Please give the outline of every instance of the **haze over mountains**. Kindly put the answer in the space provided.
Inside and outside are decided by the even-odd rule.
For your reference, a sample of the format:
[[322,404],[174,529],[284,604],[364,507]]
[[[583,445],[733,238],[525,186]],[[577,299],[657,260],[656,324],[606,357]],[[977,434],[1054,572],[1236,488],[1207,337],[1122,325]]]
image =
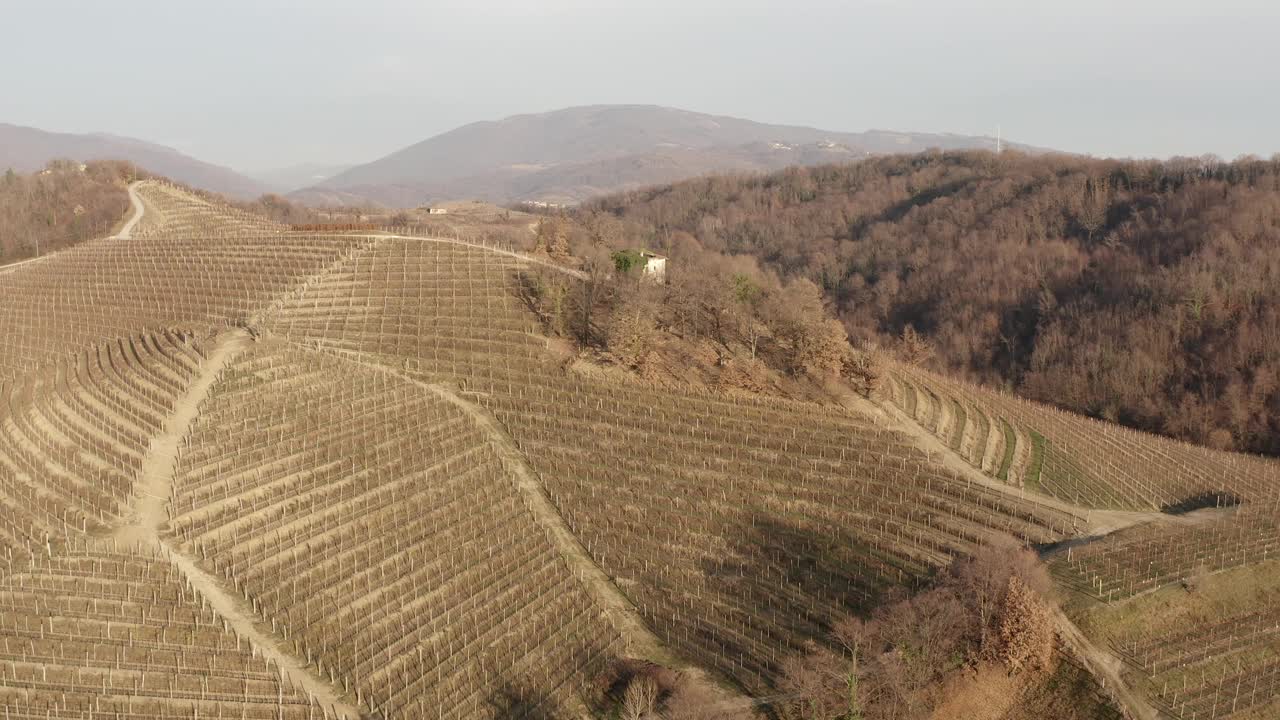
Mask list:
[[571,204],[602,193],[667,182],[713,172],[759,172],[786,167],[848,161],[874,154],[921,151],[930,148],[953,149],[994,148],[994,138],[945,134],[909,133],[876,130],[854,133],[767,124],[664,107],[640,105],[596,105],[469,124],[342,173],[292,196],[313,205],[370,201],[392,206],[411,206],[445,199],[474,198],[500,203],[527,200]]
[[0,123],[0,172],[10,168],[19,172],[29,172],[41,169],[52,159],[69,159],[83,162],[91,160],[125,160],[147,170],[201,189],[219,193],[238,199],[251,199],[269,190],[268,186],[229,169],[192,158],[168,147],[140,140],[101,133],[85,134],[58,133],[22,126]]
[[333,164],[313,162],[272,169],[248,172],[250,177],[277,192],[288,192],[316,185],[353,167],[353,164]]
[[[918,152],[929,148],[950,149],[995,148],[992,137],[886,131],[836,132],[798,126],[775,125],[651,105],[595,105],[468,124],[356,167],[329,163],[324,160],[278,169],[243,173],[189,157],[171,148],[140,140],[105,134],[66,134],[0,123],[0,169],[37,170],[56,157],[75,160],[120,159],[192,186],[240,199],[250,199],[268,192],[290,193],[292,199],[315,205],[373,203],[393,207],[408,207],[445,200],[476,199],[499,203],[529,200],[570,205],[605,193],[671,182],[710,173],[765,172],[792,166],[846,162],[877,154]],[[1038,148],[1008,144],[1028,151]]]

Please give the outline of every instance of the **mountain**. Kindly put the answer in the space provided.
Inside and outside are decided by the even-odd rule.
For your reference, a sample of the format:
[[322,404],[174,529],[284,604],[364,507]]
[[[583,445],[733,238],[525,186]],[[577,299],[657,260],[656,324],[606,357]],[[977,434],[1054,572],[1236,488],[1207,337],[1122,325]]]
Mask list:
[[775,125],[656,106],[598,105],[510,117],[499,121],[471,123],[342,173],[294,195],[307,202],[349,202],[358,197],[400,207],[446,199],[475,198],[498,202],[529,200],[571,203],[602,193],[673,181],[713,172],[759,172],[791,166],[840,162],[876,154],[920,151],[928,148],[965,149],[993,147],[993,138],[944,134],[903,133],[877,130],[855,133],[828,131],[805,127]]
[[64,158],[79,161],[105,159],[129,161],[149,171],[195,187],[240,199],[252,199],[269,190],[266,185],[225,168],[189,157],[171,148],[135,139],[105,134],[74,134],[49,132],[33,128],[0,123],[0,169],[11,168],[24,173],[41,169],[50,160]]
[[248,173],[250,177],[277,192],[288,192],[309,187],[327,180],[352,168],[352,164],[334,164],[305,163],[297,165]]

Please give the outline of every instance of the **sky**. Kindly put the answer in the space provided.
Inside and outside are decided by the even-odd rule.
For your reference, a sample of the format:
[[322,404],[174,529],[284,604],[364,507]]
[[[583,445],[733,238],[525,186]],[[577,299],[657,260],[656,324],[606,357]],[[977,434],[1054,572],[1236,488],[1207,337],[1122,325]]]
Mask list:
[[408,1],[262,0],[0,0],[0,121],[64,132],[109,132],[169,145],[198,158],[250,172],[307,163],[330,164],[366,162],[468,122],[591,103],[646,103],[836,131],[876,129],[989,135],[1000,126],[1006,139],[1097,156],[1271,155],[1280,151],[1280,6],[1278,0],[774,0],[532,0]]

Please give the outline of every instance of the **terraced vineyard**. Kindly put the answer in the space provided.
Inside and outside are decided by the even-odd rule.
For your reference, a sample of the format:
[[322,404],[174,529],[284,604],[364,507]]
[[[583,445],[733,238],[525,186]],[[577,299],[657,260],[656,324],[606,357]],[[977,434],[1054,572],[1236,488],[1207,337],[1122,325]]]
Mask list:
[[1143,638],[1117,648],[1127,661],[1148,674],[1157,703],[1172,717],[1223,718],[1260,709],[1275,709],[1280,702],[1280,660],[1275,651],[1280,645],[1280,609],[1271,606],[1254,608],[1223,617],[1211,623],[1162,636]]
[[[1189,585],[1208,574],[1266,564],[1280,556],[1280,468],[1274,461],[1209,450],[1080,417],[902,365],[894,365],[886,398],[900,411],[975,468],[1001,482],[1088,508],[1163,511],[1165,515],[1056,554],[1051,567],[1062,584],[1101,603],[1114,604],[1173,586]],[[1210,719],[1245,716],[1256,707],[1270,705],[1280,693],[1276,672],[1280,647],[1265,629],[1269,613],[1258,608],[1238,617],[1227,617],[1185,634],[1155,635],[1117,647],[1119,652],[1148,683],[1155,704],[1168,717]],[[1240,623],[1261,622],[1258,632],[1249,634]]]
[[[589,716],[595,677],[618,656],[698,667],[750,695],[770,694],[784,659],[847,612],[870,609],[893,589],[921,585],[939,568],[999,534],[1046,547],[1089,532],[1088,507],[1162,507],[1208,491],[1247,501],[1243,509],[1212,524],[1149,525],[1071,550],[1061,574],[1107,602],[1177,581],[1191,568],[1249,563],[1272,551],[1261,501],[1273,487],[1272,465],[1125,434],[905,369],[894,386],[899,403],[970,463],[1006,484],[951,470],[886,420],[835,406],[655,389],[638,380],[578,374],[558,363],[517,291],[537,260],[460,241],[365,232],[295,232],[206,202],[169,186],[141,185],[148,216],[129,240],[99,240],[0,276],[5,344],[0,354],[0,702],[7,717],[473,718]],[[1171,717],[1194,717],[1202,701],[1188,692],[1161,703]],[[1217,560],[1179,555],[1178,544],[1220,543]],[[1172,652],[1156,646],[1124,650],[1153,668]]]
[[172,564],[149,550],[117,551],[99,542],[66,547],[54,557],[38,557],[23,569],[0,576],[0,708],[9,718],[162,718],[218,715],[266,720],[321,718],[325,712],[281,677],[279,669],[260,656],[205,605]]
[[887,385],[888,400],[979,469],[997,479],[1085,507],[1136,510],[1165,510],[1280,497],[1280,464],[1273,460],[1211,450],[1067,413],[998,392],[952,380],[910,366],[894,364]]
[[179,463],[169,533],[250,600],[257,614],[324,675],[383,717],[425,716],[445,707],[470,717],[489,707],[506,717],[519,696],[500,694],[501,688],[533,688],[558,707],[570,706],[584,679],[604,670],[618,636],[535,519],[493,445],[473,419],[429,390],[361,366],[279,342],[262,342],[232,365],[214,388]]
[[842,612],[871,606],[888,587],[913,584],[998,530],[1038,543],[1073,534],[1080,519],[967,481],[934,466],[904,436],[850,413],[772,400],[758,401],[656,391],[640,383],[616,385],[566,374],[547,358],[533,318],[518,302],[521,262],[472,247],[409,239],[389,239],[320,278],[282,304],[267,326],[295,342],[407,372],[426,381],[457,383],[500,420],[538,474],[546,491],[599,565],[624,588],[657,634],[683,654],[752,688],[764,689],[777,671],[777,662]]

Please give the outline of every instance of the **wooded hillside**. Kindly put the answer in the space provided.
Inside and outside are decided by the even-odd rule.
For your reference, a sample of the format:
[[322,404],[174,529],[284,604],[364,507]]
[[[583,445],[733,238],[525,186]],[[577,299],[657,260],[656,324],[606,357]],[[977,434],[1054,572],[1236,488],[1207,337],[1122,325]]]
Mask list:
[[805,276],[819,284],[854,340],[894,346],[905,333],[918,332],[932,345],[934,366],[1090,415],[1214,446],[1280,455],[1280,249],[1280,159],[1130,161],[976,152],[933,153],[870,159],[849,165],[794,169],[763,177],[714,177],[605,198],[588,207],[620,216],[633,244],[665,249],[676,260],[689,247],[753,256],[782,274]]
[[10,170],[0,176],[0,264],[10,263],[58,250],[88,239],[109,234],[114,226],[124,218],[130,207],[127,184],[134,171],[128,164],[119,162],[94,162],[83,165],[69,161],[54,161],[43,171],[30,174],[20,174]]

